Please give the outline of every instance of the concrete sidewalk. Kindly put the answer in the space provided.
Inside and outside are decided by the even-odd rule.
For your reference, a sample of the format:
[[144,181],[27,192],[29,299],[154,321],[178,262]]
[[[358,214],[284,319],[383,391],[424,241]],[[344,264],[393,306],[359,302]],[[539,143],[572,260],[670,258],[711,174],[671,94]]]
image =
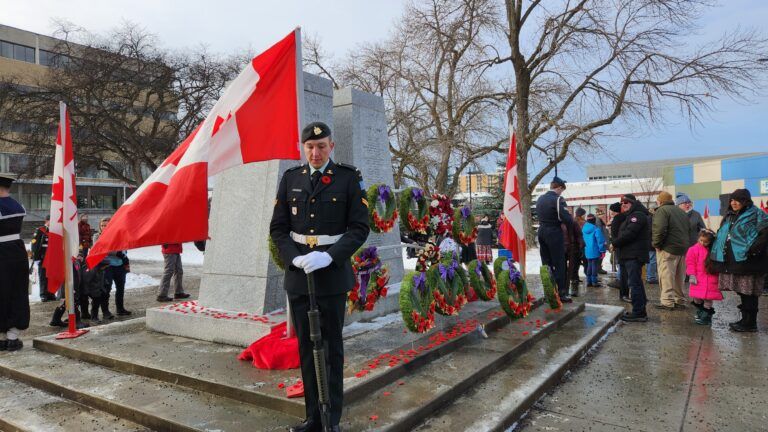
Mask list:
[[[661,311],[648,304],[649,323],[621,323],[616,329],[582,366],[574,370],[560,385],[539,401],[518,427],[524,431],[689,431],[693,432],[724,431],[743,432],[768,430],[768,314],[768,296],[761,297],[761,310],[758,320],[759,332],[748,334],[734,333],[728,329],[728,323],[737,320],[738,295],[728,292],[723,302],[716,302],[712,328],[696,325],[693,320],[695,309],[690,306],[686,310]],[[607,288],[590,288],[579,300],[602,304],[629,305],[618,300],[618,289]],[[659,285],[646,286],[649,303],[659,303]]]

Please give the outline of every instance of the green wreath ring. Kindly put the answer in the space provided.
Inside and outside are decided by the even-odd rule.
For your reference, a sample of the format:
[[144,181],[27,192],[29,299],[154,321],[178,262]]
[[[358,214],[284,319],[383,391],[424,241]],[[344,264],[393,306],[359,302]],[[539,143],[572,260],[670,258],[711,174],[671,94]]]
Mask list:
[[432,266],[427,272],[427,283],[432,288],[436,306],[436,311],[442,315],[456,315],[467,302],[466,290],[465,287],[468,283],[468,278],[464,270],[455,258],[449,258]]
[[526,317],[529,313],[535,300],[534,296],[528,292],[527,285],[523,277],[510,260],[509,262],[509,268],[501,271],[496,275],[498,288],[498,298],[500,305],[507,315],[512,319],[516,319]]
[[283,262],[280,256],[276,245],[270,236],[268,236],[268,247],[272,261],[280,270],[285,271],[285,267]]
[[408,187],[400,194],[399,211],[405,227],[409,231],[417,233],[426,234],[429,227],[429,203],[422,189],[414,187]]
[[540,269],[540,273],[545,299],[550,307],[553,309],[560,309],[562,306],[554,276],[550,267],[546,265],[542,265]]
[[497,283],[494,276],[486,264],[476,260],[472,260],[467,265],[467,272],[469,276],[469,283],[479,298],[485,301],[489,301],[494,299],[497,293]]
[[385,233],[390,231],[394,226],[398,216],[397,205],[395,195],[389,186],[382,183],[371,185],[367,191],[367,196],[369,215],[369,224],[372,231],[376,233]]
[[435,317],[435,305],[432,290],[426,280],[425,272],[411,271],[404,276],[399,295],[399,303],[402,316],[407,329],[412,332],[423,333],[434,327]]
[[389,283],[389,272],[387,267],[383,265],[378,254],[378,250],[375,246],[371,246],[364,249],[359,249],[351,259],[352,266],[355,282],[353,289],[348,292],[348,310],[351,312],[360,311],[370,311],[374,309],[376,303],[381,297],[386,297],[388,290],[387,284]]
[[452,229],[453,237],[456,240],[460,243],[466,246],[474,242],[477,238],[478,232],[474,218],[468,205],[460,208],[455,209],[454,214],[454,221]]

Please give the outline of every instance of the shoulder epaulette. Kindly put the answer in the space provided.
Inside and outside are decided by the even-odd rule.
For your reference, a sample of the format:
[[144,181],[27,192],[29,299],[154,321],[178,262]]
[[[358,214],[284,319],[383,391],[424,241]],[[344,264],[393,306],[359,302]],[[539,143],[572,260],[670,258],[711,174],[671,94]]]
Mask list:
[[305,164],[301,164],[287,169],[285,172],[291,172],[297,170],[301,168],[306,168],[306,166]]
[[335,162],[335,164],[340,167],[347,168],[345,169],[351,170],[356,172],[359,171],[357,167],[348,164]]

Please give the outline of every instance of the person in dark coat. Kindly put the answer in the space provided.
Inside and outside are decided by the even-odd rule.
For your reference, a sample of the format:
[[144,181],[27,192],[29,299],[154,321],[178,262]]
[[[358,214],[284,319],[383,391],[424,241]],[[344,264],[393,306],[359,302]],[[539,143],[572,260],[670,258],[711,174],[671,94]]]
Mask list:
[[492,255],[493,235],[493,227],[489,219],[489,215],[485,214],[482,218],[477,226],[478,232],[476,243],[476,253],[478,259],[486,263],[491,263],[493,259]]
[[[630,302],[629,295],[629,290],[626,279],[621,276],[626,276],[626,272],[622,272],[622,267],[620,262],[618,259],[618,249],[616,248],[609,242],[609,249],[612,253],[612,259],[617,268],[617,272],[616,279],[606,284],[610,287],[619,289],[619,296],[623,301]],[[621,212],[621,202],[617,202],[610,205],[609,207],[612,217],[609,227],[610,228],[609,232],[611,241],[618,238],[619,230],[627,214]]]
[[710,256],[715,272],[719,273],[718,283],[721,290],[730,290],[736,292],[740,298],[741,320],[730,324],[731,329],[738,332],[757,332],[757,319],[759,298],[762,292],[768,272],[768,214],[757,208],[752,201],[750,192],[746,189],[737,189],[730,196],[728,212],[722,221],[713,245]]
[[39,287],[39,295],[42,302],[52,301],[56,300],[56,296],[48,291],[48,282],[46,270],[42,265],[47,251],[49,238],[48,233],[49,229],[50,215],[46,215],[44,225],[37,228],[34,233],[30,246],[32,254],[33,261],[37,262]]
[[689,247],[692,246],[698,242],[700,231],[706,229],[706,225],[701,214],[693,208],[693,204],[690,198],[687,194],[681,192],[676,194],[675,203],[679,208],[685,212],[688,217],[689,223]]
[[565,201],[561,194],[566,190],[566,182],[559,177],[555,176],[550,184],[550,190],[537,199],[536,211],[540,225],[537,236],[539,243],[542,264],[550,267],[555,277],[561,301],[565,303],[573,302],[568,292],[567,275],[567,263],[562,224],[571,225],[574,219],[567,210]]
[[647,322],[646,306],[647,300],[642,278],[642,268],[648,261],[648,244],[650,240],[650,228],[648,224],[648,211],[642,203],[634,199],[632,195],[624,195],[621,202],[622,213],[626,215],[620,226],[616,237],[611,242],[615,249],[631,293],[632,311],[624,314],[621,319],[628,322]]
[[578,270],[581,260],[582,251],[584,244],[581,228],[575,219],[570,224],[562,223],[561,227],[563,231],[564,239],[564,246],[566,251],[567,269],[567,285],[570,286],[570,295],[574,297],[578,295],[579,287]]
[[28,259],[25,245],[20,236],[21,232],[23,219],[26,214],[24,207],[10,196],[10,189],[14,180],[10,177],[0,176],[0,351],[15,351],[22,348],[23,343],[19,338],[20,332],[29,327],[30,313],[28,293],[29,284]]
[[347,293],[355,283],[350,258],[366,240],[369,234],[368,205],[360,172],[350,165],[334,163],[329,157],[334,145],[329,126],[315,121],[304,128],[301,135],[302,147],[308,163],[285,171],[280,183],[270,226],[270,235],[286,267],[284,283],[298,340],[302,377],[304,385],[306,420],[288,430],[295,432],[319,431],[321,423],[317,384],[308,321],[309,301],[307,286],[307,274],[314,278],[317,302],[321,317],[321,333],[325,344],[328,373],[331,426],[337,431],[343,408],[343,374],[344,356],[342,332],[346,310]]

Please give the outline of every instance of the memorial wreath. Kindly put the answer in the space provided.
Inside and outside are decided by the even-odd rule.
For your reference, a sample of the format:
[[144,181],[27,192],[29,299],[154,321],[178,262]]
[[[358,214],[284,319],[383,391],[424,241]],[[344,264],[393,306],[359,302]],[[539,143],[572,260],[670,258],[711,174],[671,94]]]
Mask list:
[[452,232],[453,214],[453,210],[450,199],[446,195],[438,194],[433,194],[429,209],[430,221],[430,226],[436,236],[441,236]]
[[429,226],[430,215],[429,214],[429,204],[423,190],[415,187],[408,187],[400,194],[400,212],[401,218],[404,218],[404,225],[407,230],[417,233],[426,234]]
[[457,258],[453,255],[432,266],[426,273],[427,283],[432,289],[435,300],[437,312],[443,315],[456,315],[467,302],[466,287],[468,283],[467,276],[464,269],[459,264]]
[[476,240],[478,232],[474,218],[470,209],[468,206],[464,206],[455,210],[453,226],[453,238],[465,246],[471,244]]
[[394,226],[398,216],[397,205],[395,196],[390,187],[384,184],[374,184],[367,190],[367,200],[369,204],[369,224],[373,232],[378,233],[385,233],[390,231]]
[[560,309],[562,306],[554,276],[550,267],[546,265],[542,265],[540,269],[540,273],[545,299],[550,307],[553,309]]
[[383,265],[378,255],[378,251],[376,247],[372,246],[367,248],[360,250],[352,257],[352,266],[355,279],[355,284],[352,290],[348,294],[348,304],[350,312],[357,311],[370,311],[374,309],[376,302],[387,294],[387,284],[389,281],[389,273],[387,267]]
[[399,303],[402,316],[407,329],[413,332],[423,333],[434,327],[435,315],[435,304],[432,290],[426,281],[426,277],[424,272],[412,271],[405,275],[403,279],[399,296]]
[[477,260],[472,260],[467,265],[467,271],[469,275],[469,283],[479,298],[485,301],[493,300],[497,293],[497,283],[494,276],[491,272],[487,265]]
[[521,274],[517,269],[512,260],[507,260],[506,265],[507,269],[503,269],[496,275],[498,288],[498,299],[502,308],[511,319],[521,318],[527,316],[530,311],[535,300],[534,296],[528,292],[527,285]]

